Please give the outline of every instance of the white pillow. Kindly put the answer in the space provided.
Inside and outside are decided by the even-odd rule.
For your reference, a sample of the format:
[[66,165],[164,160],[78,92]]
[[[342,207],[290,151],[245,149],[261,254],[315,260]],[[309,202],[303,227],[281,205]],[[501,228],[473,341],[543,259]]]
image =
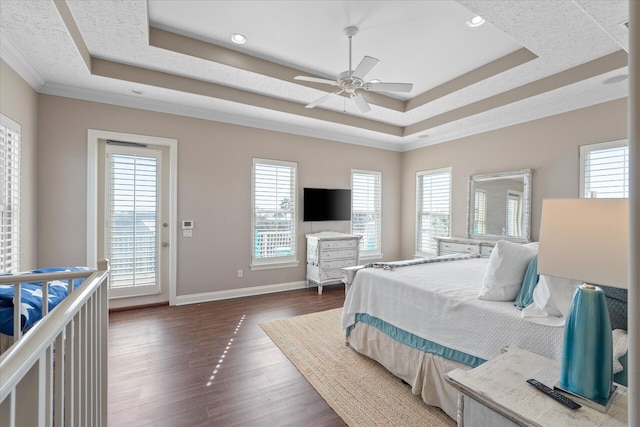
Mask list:
[[534,289],[534,300],[548,315],[561,317],[565,317],[568,315],[574,293],[576,289],[583,282],[576,280],[550,276],[542,275],[541,280],[543,285],[536,301],[536,294]]
[[583,283],[580,281],[544,275],[540,275],[540,279],[533,293],[533,297],[534,303],[525,308],[522,312],[522,317],[527,319],[535,323],[544,324],[550,326],[563,326],[571,305],[573,295],[577,286]]
[[479,296],[480,300],[503,301],[514,301],[518,294],[527,268],[530,262],[536,255],[536,251],[531,248],[524,245],[508,241],[502,240],[497,242],[491,254],[483,279],[482,285]]
[[524,246],[532,249],[538,254],[539,242],[531,242],[526,244],[522,245]]
[[619,359],[627,353],[628,349],[628,339],[627,332],[623,330],[619,329],[612,330],[613,356],[613,362],[614,374],[623,371],[624,367],[620,362]]

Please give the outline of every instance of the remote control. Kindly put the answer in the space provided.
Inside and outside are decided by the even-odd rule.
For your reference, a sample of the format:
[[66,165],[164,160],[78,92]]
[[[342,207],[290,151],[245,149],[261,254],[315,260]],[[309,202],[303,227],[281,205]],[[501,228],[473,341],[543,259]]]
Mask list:
[[526,382],[534,387],[560,403],[572,409],[577,409],[581,407],[581,405],[572,400],[560,393],[554,390],[534,379],[530,379]]

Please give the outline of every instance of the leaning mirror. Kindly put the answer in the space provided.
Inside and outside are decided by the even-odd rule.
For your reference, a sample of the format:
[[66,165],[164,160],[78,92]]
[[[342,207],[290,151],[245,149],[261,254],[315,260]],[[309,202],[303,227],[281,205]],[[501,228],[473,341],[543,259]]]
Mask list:
[[501,239],[519,242],[528,242],[530,237],[531,187],[532,169],[469,176],[468,189],[467,237],[478,239]]

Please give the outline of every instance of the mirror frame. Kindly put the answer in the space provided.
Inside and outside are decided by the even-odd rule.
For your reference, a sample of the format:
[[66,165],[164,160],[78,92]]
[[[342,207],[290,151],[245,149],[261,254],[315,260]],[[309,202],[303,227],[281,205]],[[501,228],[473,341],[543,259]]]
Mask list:
[[[466,237],[481,240],[507,240],[522,243],[526,243],[530,242],[531,211],[531,199],[532,169],[524,169],[524,170],[472,175],[468,179],[467,221]],[[523,202],[522,227],[523,237],[492,235],[487,234],[485,235],[473,234],[473,227],[475,204],[475,183],[478,182],[499,179],[502,178],[523,179]]]

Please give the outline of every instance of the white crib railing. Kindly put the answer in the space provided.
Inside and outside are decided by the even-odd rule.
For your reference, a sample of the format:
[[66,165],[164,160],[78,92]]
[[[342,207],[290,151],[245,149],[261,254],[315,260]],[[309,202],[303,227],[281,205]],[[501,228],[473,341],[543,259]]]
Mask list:
[[[87,271],[88,278],[62,301],[52,312],[45,316],[0,357],[0,426],[6,427],[51,426],[107,426],[107,349],[108,319],[108,261],[99,261],[97,271]],[[60,280],[63,276],[59,273],[29,275],[28,282]],[[63,278],[77,278],[76,272],[70,272]],[[12,276],[13,282],[18,276]]]

